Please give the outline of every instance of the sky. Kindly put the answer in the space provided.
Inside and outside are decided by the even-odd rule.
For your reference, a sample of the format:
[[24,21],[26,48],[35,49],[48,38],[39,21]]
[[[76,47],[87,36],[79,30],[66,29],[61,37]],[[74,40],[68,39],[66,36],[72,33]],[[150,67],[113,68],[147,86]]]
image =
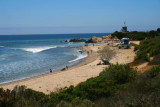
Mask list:
[[60,34],[69,33],[111,33],[115,31],[120,31],[122,26],[125,20],[129,31],[135,31],[133,30],[142,31],[156,30],[160,25],[160,0],[0,0],[0,35],[7,34]]

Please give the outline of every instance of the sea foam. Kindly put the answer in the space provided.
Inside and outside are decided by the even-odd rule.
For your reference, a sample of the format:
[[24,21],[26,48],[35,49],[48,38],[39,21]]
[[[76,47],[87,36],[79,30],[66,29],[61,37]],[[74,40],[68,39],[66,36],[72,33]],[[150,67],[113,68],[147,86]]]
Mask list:
[[[86,58],[88,55],[82,51],[81,50],[77,50],[78,52],[78,53],[76,56],[78,57],[73,60],[67,62],[71,63],[81,59]],[[83,53],[82,54],[82,52],[83,52]]]
[[57,48],[57,46],[53,46],[49,47],[41,47],[29,48],[21,48],[25,51],[26,51],[34,53],[42,52],[42,51],[54,48]]

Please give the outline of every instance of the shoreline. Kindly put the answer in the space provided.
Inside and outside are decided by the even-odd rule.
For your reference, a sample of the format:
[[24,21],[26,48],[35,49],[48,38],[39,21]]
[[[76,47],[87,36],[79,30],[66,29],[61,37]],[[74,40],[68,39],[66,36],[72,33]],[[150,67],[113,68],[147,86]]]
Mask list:
[[[76,86],[80,83],[85,81],[91,78],[98,76],[108,65],[96,65],[101,61],[100,58],[100,53],[99,55],[98,51],[104,49],[105,45],[106,44],[102,44],[100,45],[79,47],[85,52],[91,51],[90,52],[90,53],[84,61],[64,71],[58,71],[30,78],[13,82],[4,84],[0,84],[0,88],[13,90],[12,89],[17,85],[19,86],[24,85],[28,88],[45,93],[45,94],[49,94],[52,92],[57,92],[61,89],[71,86],[71,85]],[[124,64],[132,62],[134,60],[135,54],[133,50],[134,50],[133,48],[129,49],[119,49],[114,47],[110,47],[110,49],[114,51],[116,53],[110,60],[109,59],[110,63],[115,64],[118,62],[120,64]],[[107,50],[104,52],[108,52]]]
[[[32,79],[36,78],[47,75],[57,73],[68,71],[66,70],[63,71],[59,69],[59,70],[53,72],[49,72],[49,71],[48,69],[48,73],[42,74],[36,76],[23,78],[21,79],[11,81],[5,82],[0,83],[0,87],[4,85],[11,84],[17,82],[28,80],[34,78]],[[73,69],[77,67],[79,67],[87,64],[91,62],[92,62],[91,60],[90,62],[90,58],[94,56],[93,60],[94,58],[93,62],[94,60],[97,60],[95,58],[99,57],[98,56],[98,55],[94,53],[92,54],[87,55],[89,54],[86,55],[88,56],[84,58],[84,61],[82,61],[76,64],[69,67],[68,70]],[[88,52],[85,50],[84,49],[85,46],[82,46],[80,47],[79,48],[79,49],[86,53]],[[88,51],[90,51],[89,49]]]
[[[6,83],[4,83],[0,84],[0,88],[8,89],[12,90],[14,87],[18,85],[19,86],[23,85],[27,86],[27,88],[35,89],[31,87],[24,83],[27,82],[32,81],[43,78],[53,75],[58,75],[62,73],[69,72],[71,70],[73,70],[86,65],[91,63],[95,61],[98,57],[97,52],[94,52],[90,54],[85,58],[85,60],[77,64],[72,66],[66,70],[63,71],[59,70],[51,73],[49,72],[46,74],[44,74],[37,76],[27,78],[13,81]],[[80,47],[81,50],[85,52],[90,51],[92,46],[86,46],[88,47],[82,46],[84,47]],[[98,47],[101,45],[96,45],[93,47]],[[41,92],[47,93],[49,92],[45,92],[43,91]],[[61,88],[63,88],[62,86]],[[52,92],[51,90],[50,92]]]

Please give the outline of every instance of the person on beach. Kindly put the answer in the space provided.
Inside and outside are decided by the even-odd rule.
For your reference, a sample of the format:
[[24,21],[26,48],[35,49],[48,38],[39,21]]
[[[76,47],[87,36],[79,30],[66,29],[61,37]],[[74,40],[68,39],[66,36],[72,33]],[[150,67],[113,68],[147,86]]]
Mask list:
[[68,66],[66,66],[66,69],[68,69]]
[[66,69],[66,68],[62,68],[61,71],[67,70]]
[[94,50],[91,50],[91,54],[93,51]]
[[102,64],[101,60],[97,65],[102,65]]
[[52,69],[50,69],[50,74],[52,71]]

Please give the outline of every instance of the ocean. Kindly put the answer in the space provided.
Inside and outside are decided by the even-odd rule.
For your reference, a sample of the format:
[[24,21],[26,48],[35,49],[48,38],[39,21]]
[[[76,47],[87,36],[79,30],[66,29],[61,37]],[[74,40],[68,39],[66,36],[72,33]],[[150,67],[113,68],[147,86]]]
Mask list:
[[87,40],[88,39],[93,36],[101,37],[108,34],[109,33],[89,33],[87,34],[44,34],[24,35],[0,35],[0,84],[6,83],[19,80],[28,78],[41,75],[44,74],[49,73],[50,68],[51,69],[55,72],[67,66],[70,67],[79,63],[82,61],[84,61],[87,56],[87,54],[85,53],[81,53],[78,47],[83,46],[86,44],[84,43],[78,42],[80,43],[65,42],[66,40],[70,41],[68,40],[79,37]]

